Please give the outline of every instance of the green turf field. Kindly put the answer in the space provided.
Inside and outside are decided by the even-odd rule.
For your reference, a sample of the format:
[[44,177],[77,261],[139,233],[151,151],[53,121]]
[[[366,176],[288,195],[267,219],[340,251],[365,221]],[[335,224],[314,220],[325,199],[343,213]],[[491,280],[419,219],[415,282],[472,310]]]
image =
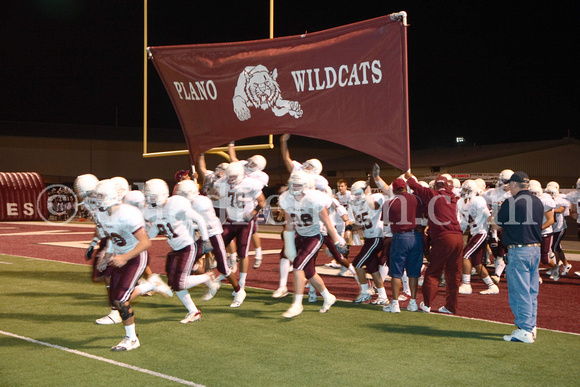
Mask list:
[[[160,386],[184,383],[212,386],[319,386],[440,385],[446,386],[499,385],[525,385],[576,386],[580,375],[580,336],[540,330],[536,344],[505,343],[502,336],[511,332],[512,326],[435,314],[413,313],[388,314],[371,305],[356,306],[349,302],[339,302],[326,314],[318,313],[322,300],[313,305],[305,301],[303,314],[290,321],[280,316],[290,306],[291,298],[273,300],[270,292],[248,289],[248,297],[240,309],[230,309],[231,287],[225,284],[212,301],[200,301],[204,288],[191,289],[192,296],[204,315],[202,321],[183,325],[178,322],[187,312],[176,297],[169,299],[158,296],[142,298],[134,306],[141,348],[125,353],[110,352],[110,347],[117,344],[125,333],[122,325],[98,326],[93,320],[108,313],[104,286],[90,283],[88,267],[63,263],[0,255],[0,386]],[[59,346],[79,352],[71,352],[53,346]]]

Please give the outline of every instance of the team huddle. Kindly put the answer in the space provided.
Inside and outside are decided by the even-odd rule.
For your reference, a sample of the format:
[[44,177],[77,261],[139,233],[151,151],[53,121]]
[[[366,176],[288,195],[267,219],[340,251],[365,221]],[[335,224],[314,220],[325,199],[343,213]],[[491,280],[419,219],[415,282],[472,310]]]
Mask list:
[[[355,303],[369,302],[386,312],[400,313],[400,302],[407,302],[406,310],[430,312],[443,277],[446,285],[446,301],[437,312],[455,314],[458,309],[458,294],[472,294],[471,276],[474,272],[488,286],[481,294],[498,294],[506,250],[501,241],[501,232],[489,225],[509,194],[504,185],[514,173],[508,169],[501,172],[497,186],[486,191],[484,181],[468,180],[459,185],[449,176],[442,175],[429,184],[418,181],[409,171],[388,185],[381,179],[379,166],[375,164],[372,175],[351,185],[349,192],[345,181],[340,181],[335,196],[321,172],[323,164],[315,158],[300,163],[290,158],[287,144],[289,134],[281,137],[282,156],[289,173],[288,184],[277,200],[284,226],[282,237],[284,246],[280,254],[280,285],[271,297],[280,298],[288,295],[288,276],[293,273],[294,294],[292,303],[282,317],[293,318],[302,313],[305,288],[309,287],[308,302],[316,302],[319,294],[324,298],[319,313],[326,313],[337,300],[316,271],[316,257],[324,244],[338,267],[353,274],[359,290]],[[112,351],[127,351],[140,347],[131,300],[155,292],[171,298],[174,293],[188,311],[181,323],[200,321],[202,316],[188,291],[195,286],[203,285],[207,288],[202,300],[209,301],[217,292],[225,278],[233,287],[231,308],[241,308],[246,297],[245,287],[250,266],[248,257],[251,244],[257,249],[253,268],[259,268],[262,259],[257,227],[257,216],[267,203],[262,189],[269,184],[265,158],[257,154],[246,160],[237,160],[232,143],[230,149],[231,162],[219,164],[214,171],[207,170],[203,154],[197,164],[203,182],[201,186],[187,175],[180,176],[173,190],[161,179],[149,179],[142,190],[130,190],[127,180],[121,177],[99,180],[92,174],[78,175],[74,187],[77,195],[96,223],[95,235],[86,254],[87,259],[93,259],[93,281],[105,283],[111,309],[109,314],[95,321],[99,324],[124,323],[125,337]],[[544,206],[544,223],[542,227],[541,258],[554,282],[571,269],[560,246],[566,225],[564,218],[577,208],[580,195],[580,178],[576,190],[565,197],[559,194],[558,183],[550,182],[544,191],[540,185],[530,182],[530,191],[541,199]],[[147,251],[158,234],[164,236],[169,246],[165,267],[167,283],[149,268]],[[349,258],[349,247],[360,238],[361,249],[355,257]],[[391,278],[391,300],[387,295],[384,284],[388,274]],[[486,265],[493,258],[495,267],[492,276],[487,272]],[[422,285],[423,301],[417,304],[418,285]],[[381,192],[371,193],[371,178]],[[469,237],[464,247],[464,234]]]

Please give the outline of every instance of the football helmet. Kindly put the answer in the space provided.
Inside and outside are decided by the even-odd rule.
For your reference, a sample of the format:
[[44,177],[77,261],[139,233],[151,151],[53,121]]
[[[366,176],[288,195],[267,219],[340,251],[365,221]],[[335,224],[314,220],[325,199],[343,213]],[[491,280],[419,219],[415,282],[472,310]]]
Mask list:
[[359,202],[363,201],[366,197],[365,192],[366,187],[367,189],[367,183],[364,181],[355,181],[357,182],[353,183],[350,190],[355,199],[355,202]]
[[259,155],[255,155],[247,159],[247,164],[245,164],[245,168],[247,172],[263,171],[265,168],[267,163],[265,158],[263,156]]
[[538,180],[531,180],[530,179],[528,188],[529,190],[534,196],[541,197],[543,192],[541,185]]
[[302,164],[302,169],[306,172],[314,175],[318,175],[322,172],[323,166],[322,168],[322,163],[317,159],[309,159]]
[[104,212],[108,208],[120,203],[117,186],[111,179],[105,179],[98,183],[95,189],[95,202],[96,206],[100,211]]
[[486,187],[486,183],[483,179],[479,178],[478,178],[474,180],[478,187],[478,195],[482,195],[485,191]]
[[576,183],[576,188],[579,189],[580,189],[580,179],[579,177]]
[[229,184],[233,186],[240,184],[244,178],[245,174],[245,170],[243,165],[238,162],[230,163],[226,169],[226,177]]
[[558,191],[560,188],[559,183],[558,183],[555,181],[550,181],[549,183],[548,181],[546,188],[550,186],[554,186]]
[[559,188],[553,185],[548,184],[548,185],[546,188],[545,192],[550,195],[553,199],[556,199],[559,195]]
[[81,199],[87,198],[95,189],[99,181],[95,175],[91,174],[82,174],[84,175],[79,175],[76,179],[74,183],[74,189],[78,197]]
[[498,180],[496,184],[496,188],[503,189],[507,191],[508,190],[508,186],[506,185],[506,181],[510,179],[514,172],[510,169],[506,169],[502,171],[501,171],[499,175]]
[[453,187],[454,188],[461,188],[462,186],[462,185],[459,179],[455,178],[453,178],[451,179]]
[[143,209],[145,206],[145,197],[143,193],[141,191],[137,190],[132,190],[127,193],[123,199],[123,203],[131,205],[140,209]]
[[146,182],[144,192],[147,204],[151,207],[163,206],[166,202],[169,196],[169,189],[167,184],[163,179],[154,178],[156,179],[151,179]]
[[214,172],[217,176],[222,177],[225,175],[226,170],[229,165],[229,163],[227,163],[223,162],[225,163],[221,163],[215,168]]
[[435,189],[435,181],[434,179],[432,180],[428,183],[429,188],[434,189]]
[[288,188],[291,195],[297,196],[302,194],[306,191],[314,186],[314,182],[312,176],[307,173],[303,171],[296,171],[291,174],[288,183]]
[[429,184],[427,182],[420,180],[422,181],[417,182],[423,187],[426,188],[430,188]]
[[479,189],[478,185],[477,184],[474,180],[468,179],[469,180],[465,180],[461,187],[460,196],[465,199],[470,199],[478,195]]
[[191,201],[193,201],[195,197],[199,194],[199,190],[198,186],[194,181],[190,180],[185,180],[179,182],[176,186],[175,191],[175,195],[179,195],[185,197]]
[[452,180],[453,179],[451,175],[447,173],[442,173],[444,174],[439,175],[444,177],[447,178],[449,184],[451,184]]
[[117,190],[119,197],[119,201],[122,202],[124,197],[129,191],[129,186],[128,182],[125,178],[117,176],[110,179],[117,185]]

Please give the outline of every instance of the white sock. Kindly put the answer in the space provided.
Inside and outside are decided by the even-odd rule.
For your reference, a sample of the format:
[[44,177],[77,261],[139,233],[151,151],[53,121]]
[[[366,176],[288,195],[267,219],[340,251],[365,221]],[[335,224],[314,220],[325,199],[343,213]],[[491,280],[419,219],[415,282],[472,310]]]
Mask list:
[[294,298],[294,302],[292,303],[298,304],[302,304],[303,299],[303,295],[301,295],[295,294]]
[[331,294],[328,290],[329,289],[325,289],[321,294],[323,296],[324,300],[327,300],[328,298]]
[[378,287],[378,292],[379,298],[387,298],[387,296],[386,292],[385,287],[380,287],[379,289]]
[[188,289],[207,282],[210,280],[210,276],[207,274],[204,274],[200,275],[191,275],[186,277],[185,282],[185,288]]
[[401,281],[402,279],[403,291],[405,293],[410,294],[409,278],[408,277],[406,271],[405,271],[402,276]]
[[496,257],[495,274],[495,275],[499,277],[502,274],[505,267],[506,266],[503,257],[498,257],[497,259]]
[[230,258],[230,261],[235,262],[236,262],[237,258],[237,253],[232,253],[229,258]]
[[470,280],[471,276],[470,274],[462,274],[462,282],[465,284],[470,284]]
[[362,284],[361,287],[361,293],[367,293],[369,289],[369,287],[368,283],[366,284]]
[[488,276],[484,278],[483,279],[484,283],[489,287],[493,286],[494,284],[494,283],[491,278],[492,277]]
[[240,287],[243,288],[245,287],[246,277],[247,279],[247,273],[244,273],[240,272],[239,282],[238,280],[238,282]]
[[358,284],[359,280],[358,282],[358,277],[355,269],[353,265],[351,264],[349,264],[348,270],[352,273]]
[[132,340],[136,339],[137,337],[135,329],[135,325],[133,322],[133,324],[125,326],[126,336],[127,336]]
[[388,265],[380,265],[379,268],[379,272],[383,281],[384,283],[384,281],[388,275],[389,269]]
[[156,286],[153,282],[146,281],[141,284],[135,287],[135,290],[139,290],[141,295],[153,290],[157,287]]
[[186,290],[181,290],[175,292],[176,295],[190,313],[196,313],[199,311],[198,310],[191,297],[190,293]]
[[287,285],[288,277],[290,270],[291,263],[290,262],[287,258],[282,258],[280,261],[280,287],[286,287]]
[[316,291],[315,287],[311,284],[310,283],[307,285],[309,288],[309,293],[316,293]]
[[262,249],[261,247],[257,247],[256,249],[255,247],[255,258],[260,259],[262,258]]

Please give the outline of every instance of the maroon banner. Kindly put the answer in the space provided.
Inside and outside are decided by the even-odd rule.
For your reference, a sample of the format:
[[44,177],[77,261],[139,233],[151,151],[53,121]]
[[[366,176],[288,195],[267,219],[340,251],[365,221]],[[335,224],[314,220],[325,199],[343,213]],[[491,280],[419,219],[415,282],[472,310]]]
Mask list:
[[191,155],[196,161],[199,154],[214,147],[224,145],[234,140],[262,135],[287,133],[326,140],[364,152],[403,170],[410,168],[409,147],[406,48],[406,28],[401,21],[386,16],[306,35],[245,42],[176,46],[149,47],[150,57],[166,88],[180,120]]

